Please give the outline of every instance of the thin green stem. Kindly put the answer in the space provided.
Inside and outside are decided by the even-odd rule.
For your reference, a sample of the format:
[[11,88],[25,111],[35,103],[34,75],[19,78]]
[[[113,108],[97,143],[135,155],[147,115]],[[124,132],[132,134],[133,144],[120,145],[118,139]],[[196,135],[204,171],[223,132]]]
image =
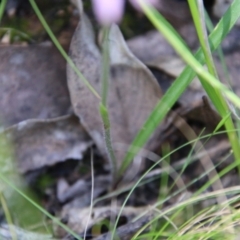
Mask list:
[[215,67],[210,48],[208,40],[208,37],[205,24],[204,8],[202,0],[193,0],[195,1],[188,0],[188,3],[191,11],[195,26],[202,49],[204,54],[206,63],[209,71],[211,74],[217,78],[218,78],[217,72]]
[[117,164],[116,159],[112,145],[111,139],[110,128],[110,124],[109,115],[106,107],[101,103],[100,102],[99,111],[102,118],[104,129],[104,133],[106,149],[107,149],[108,156],[111,166],[112,175],[114,182],[115,182],[117,174]]
[[110,67],[109,62],[109,38],[108,40],[109,34],[109,27],[104,27],[103,30],[104,35],[103,50],[103,61],[102,78],[102,96],[101,94],[102,99],[102,103],[106,108],[107,104],[108,87],[109,85],[109,65]]
[[[231,88],[232,79],[231,78],[228,70],[227,67],[225,59],[222,48],[221,47],[220,45],[217,49],[217,51],[224,73],[225,78],[228,80],[229,87]],[[206,10],[205,13],[205,19],[207,28],[209,32],[212,32],[214,30],[214,26]]]
[[107,104],[108,91],[109,85],[109,73],[110,69],[109,50],[109,34],[110,28],[108,27],[104,27],[103,32],[104,32],[103,53],[103,64],[101,80],[102,82],[102,93],[101,98],[102,100],[99,107],[99,111],[102,118],[104,129],[104,131],[105,143],[108,155],[109,160],[111,165],[112,175],[114,182],[115,182],[117,174],[117,164],[116,159],[112,145],[111,136],[111,126]]
[[74,63],[69,57],[68,55],[62,47],[55,36],[54,35],[44,18],[35,2],[35,0],[29,0],[31,5],[34,10],[40,21],[44,27],[44,28],[59,51],[67,62],[72,68],[90,91],[99,99],[100,99],[100,97],[96,90],[93,87],[79,70]]

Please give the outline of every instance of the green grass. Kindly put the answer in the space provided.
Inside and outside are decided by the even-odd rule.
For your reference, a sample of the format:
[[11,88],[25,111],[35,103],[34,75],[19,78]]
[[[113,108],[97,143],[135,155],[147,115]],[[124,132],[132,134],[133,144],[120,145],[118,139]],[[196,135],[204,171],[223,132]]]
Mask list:
[[0,24],[2,19],[2,18],[5,8],[7,1],[8,0],[2,0],[1,4],[0,5]]
[[[235,129],[231,116],[224,118],[229,115],[230,110],[229,109],[228,104],[223,95],[221,90],[217,89],[206,81],[202,76],[198,76],[204,89],[222,118],[225,119],[225,127],[228,131],[228,135],[230,143],[231,143],[235,159],[239,165],[238,170],[240,174],[240,151],[239,142],[237,141],[237,137],[236,133],[231,131],[231,130]],[[205,18],[203,2],[201,0],[195,1],[188,0],[195,26],[199,39],[200,44],[202,48],[209,73],[217,79],[218,79],[218,75],[215,67],[208,40],[207,32],[205,24]]]
[[[182,58],[189,64],[174,82],[156,106],[130,146],[119,173],[122,174],[131,162],[133,158],[144,145],[154,131],[164,118],[168,112],[197,74],[202,78],[199,80],[205,81],[203,88],[207,84],[222,92],[233,100],[238,108],[240,104],[240,100],[236,95],[225,87],[213,76],[209,73],[205,71],[202,65],[205,61],[203,53],[201,49],[193,56],[186,47],[178,34],[162,16],[154,9],[148,6],[143,5],[146,14],[156,27],[165,37]],[[235,0],[213,31],[209,36],[209,40],[211,51],[215,51],[231,29],[239,17],[240,13],[240,1]],[[219,111],[221,107],[217,101],[218,98],[213,101],[218,105]],[[236,148],[237,157],[234,161],[239,161],[238,155],[238,151]],[[237,141],[233,136],[230,143],[234,140]],[[235,149],[236,145],[234,144],[233,148]]]

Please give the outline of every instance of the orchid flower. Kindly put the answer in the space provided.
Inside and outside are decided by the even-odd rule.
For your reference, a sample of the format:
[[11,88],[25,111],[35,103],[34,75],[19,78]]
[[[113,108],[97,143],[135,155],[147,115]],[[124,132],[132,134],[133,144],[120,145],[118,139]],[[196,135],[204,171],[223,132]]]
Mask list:
[[[123,15],[124,10],[125,0],[92,0],[93,8],[96,18],[100,24],[104,25],[109,25],[112,23],[118,23],[120,22]],[[138,2],[143,1],[153,6],[157,4],[158,0],[129,0],[132,5],[138,10],[141,10],[140,3]]]

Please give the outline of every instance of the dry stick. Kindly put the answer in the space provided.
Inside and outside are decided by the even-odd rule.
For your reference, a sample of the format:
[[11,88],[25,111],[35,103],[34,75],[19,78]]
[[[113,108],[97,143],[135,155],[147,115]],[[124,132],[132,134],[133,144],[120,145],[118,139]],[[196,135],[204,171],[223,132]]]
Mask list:
[[[221,143],[214,147],[209,150],[207,151],[209,152],[203,151],[199,152],[195,154],[191,157],[191,160],[195,161],[199,159],[199,158],[203,158],[207,153],[209,156],[209,157],[213,156],[220,151],[225,151],[230,149],[230,145],[228,141],[222,141]],[[144,178],[145,179],[152,178],[150,177],[158,176],[163,173],[167,171],[170,171],[171,167],[169,167],[171,166],[163,168],[154,170],[148,173]],[[187,157],[180,160],[176,163],[172,165],[172,168],[180,167],[180,166],[184,165],[188,158],[189,157]]]
[[[210,180],[214,178],[214,177],[218,175],[217,171],[215,170],[214,165],[209,155],[206,150],[205,150],[203,145],[200,140],[196,140],[198,141],[194,144],[192,144],[193,148],[194,148],[195,152],[198,152],[201,148],[204,153],[205,151],[205,156],[200,159],[201,162],[203,167],[206,171],[210,168],[213,170],[210,172],[209,172],[208,176]],[[198,137],[191,127],[188,125],[184,119],[178,116],[178,118],[175,124],[176,124],[177,127],[188,140],[189,141],[191,141],[198,138]],[[221,182],[219,178],[218,178],[215,183],[212,184],[213,189],[216,190],[223,189],[222,183]],[[225,195],[217,197],[219,204],[226,200],[227,199]]]
[[[196,142],[195,142],[191,144],[193,149],[197,152],[201,149],[205,153],[203,158],[202,156],[200,160],[202,164],[202,165],[205,170],[211,169],[213,170],[208,173],[208,176],[210,180],[217,176],[218,176],[209,154],[208,153],[204,148],[204,147],[200,140],[198,140],[198,136],[196,134],[186,121],[180,116],[174,112],[172,111],[171,113],[173,117],[174,121],[173,122],[174,126],[179,129],[179,130],[186,138],[189,142],[192,142],[192,140],[197,139]],[[222,183],[221,182],[219,178],[217,178],[216,182],[211,185],[213,185],[213,189],[216,190],[223,189]],[[220,205],[224,201],[228,200],[227,199],[224,193],[223,196],[218,196],[217,199]],[[183,182],[180,177],[181,176],[177,176],[175,179],[174,183],[178,184],[179,180],[181,181],[179,182]]]

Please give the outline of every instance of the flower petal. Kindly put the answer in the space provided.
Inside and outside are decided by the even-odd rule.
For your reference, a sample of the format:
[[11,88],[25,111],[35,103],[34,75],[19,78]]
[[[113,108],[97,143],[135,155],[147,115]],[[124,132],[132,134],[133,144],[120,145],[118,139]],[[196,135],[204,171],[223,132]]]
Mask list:
[[121,19],[123,14],[125,0],[92,0],[93,5],[93,9],[96,17],[99,23],[100,23],[103,25],[109,25],[113,23],[117,23],[120,22]]

